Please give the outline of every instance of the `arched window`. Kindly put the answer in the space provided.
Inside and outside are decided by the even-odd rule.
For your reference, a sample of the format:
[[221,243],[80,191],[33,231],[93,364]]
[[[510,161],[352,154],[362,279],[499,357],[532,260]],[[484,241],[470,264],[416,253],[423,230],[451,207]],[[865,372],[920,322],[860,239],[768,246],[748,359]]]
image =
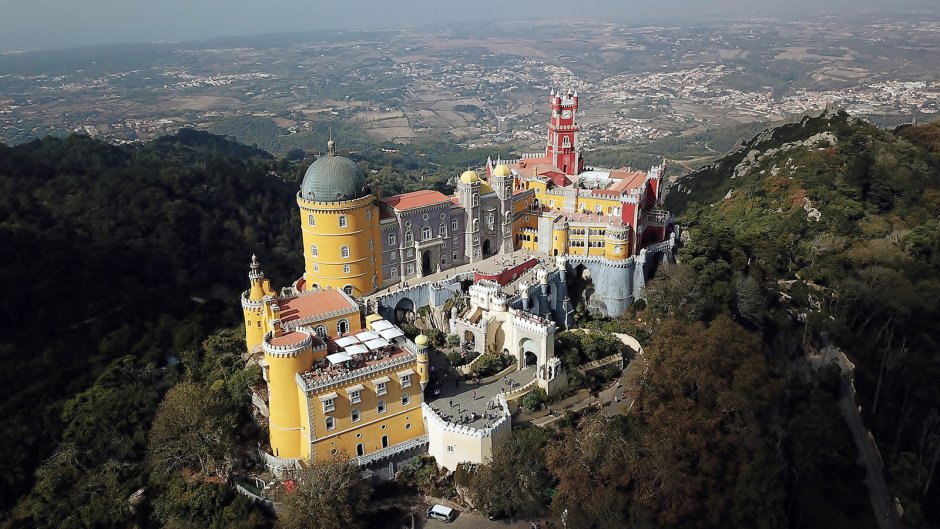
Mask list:
[[308,225],[312,227],[313,226],[315,226],[315,219],[313,214],[308,214]]
[[442,223],[439,228],[439,234],[442,238],[447,236],[446,229],[446,224]]
[[405,245],[409,245],[413,243],[413,233],[410,231],[406,231],[405,234]]
[[478,206],[479,204],[479,195],[477,194],[473,194],[472,199],[472,205],[474,206]]
[[378,284],[377,277],[377,275],[373,275],[372,278],[372,284],[373,288],[376,288]]
[[310,249],[312,258],[313,257],[317,257],[318,255],[318,250],[316,245],[314,244],[315,245],[311,245]]
[[422,229],[422,240],[428,240],[430,239],[432,235],[432,231],[430,227],[425,225]]
[[326,339],[328,331],[325,326],[321,324],[315,327],[314,331],[317,337],[322,341]]
[[506,223],[510,223],[512,219],[511,212],[507,211],[506,211],[504,215],[505,224]]
[[340,215],[339,218],[339,227],[342,228],[346,228],[348,224],[346,215]]
[[452,219],[452,229],[453,231],[457,231],[458,229],[458,221],[455,217],[455,219]]
[[398,269],[394,267],[392,268],[390,268],[390,277],[394,278],[398,276]]
[[389,246],[395,246],[397,243],[397,239],[396,235],[393,233],[388,235],[388,242]]
[[[336,327],[338,335],[343,335],[349,332],[349,323],[347,319],[342,319],[337,322]],[[351,290],[351,286],[347,285],[344,289],[344,292],[347,288]]]
[[472,224],[472,229],[474,232],[479,231],[479,219],[473,219]]
[[341,257],[344,258],[349,258],[350,256],[350,250],[349,246],[342,246],[341,249]]

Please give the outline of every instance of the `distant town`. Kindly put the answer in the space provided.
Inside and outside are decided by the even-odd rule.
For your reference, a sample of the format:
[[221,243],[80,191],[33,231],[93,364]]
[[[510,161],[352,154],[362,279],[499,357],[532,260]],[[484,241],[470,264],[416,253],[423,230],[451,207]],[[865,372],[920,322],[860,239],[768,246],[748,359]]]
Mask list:
[[[244,135],[239,140],[263,145],[265,138],[303,135],[320,121],[351,123],[375,141],[407,143],[417,138],[448,136],[468,147],[503,145],[521,150],[540,148],[546,114],[540,98],[553,86],[571,87],[591,97],[579,117],[585,132],[583,148],[644,146],[670,137],[681,138],[706,130],[749,123],[773,123],[834,106],[887,125],[930,118],[940,113],[940,21],[881,21],[851,25],[844,21],[788,22],[767,20],[696,27],[632,27],[616,24],[507,22],[484,28],[383,31],[253,37],[192,43],[95,48],[94,55],[75,50],[0,54],[0,141],[13,144],[50,134],[77,132],[118,142],[142,141],[186,127]],[[666,154],[669,148],[654,144],[651,153]],[[300,138],[282,144],[308,147]]]

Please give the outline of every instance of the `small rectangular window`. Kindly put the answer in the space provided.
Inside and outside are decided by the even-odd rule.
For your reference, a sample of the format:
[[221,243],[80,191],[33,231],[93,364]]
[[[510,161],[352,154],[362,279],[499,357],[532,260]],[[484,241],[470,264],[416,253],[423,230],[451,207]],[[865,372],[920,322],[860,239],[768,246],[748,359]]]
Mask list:
[[329,431],[335,429],[335,419],[332,417],[326,417],[325,423],[326,425],[326,430]]
[[351,404],[352,403],[360,403],[361,401],[361,395],[360,391],[352,391],[349,395]]
[[309,214],[308,217],[308,222],[309,226],[315,226],[315,219],[313,214]]
[[384,400],[379,400],[377,404],[377,413],[380,414],[384,413],[386,410],[386,404]]
[[411,386],[411,375],[409,374],[405,374],[407,375],[402,375],[400,378],[402,388],[406,388]]
[[375,383],[375,390],[377,395],[385,395],[387,391],[386,384],[385,382]]
[[410,395],[404,394],[406,395],[402,395],[401,401],[403,406],[406,406],[410,404]]
[[347,218],[345,215],[341,215],[340,217],[339,215],[339,227],[343,228],[347,227]]
[[349,274],[350,272],[350,265],[344,265],[343,270],[344,270],[344,274]]
[[352,422],[358,422],[361,418],[360,412],[359,409],[353,409],[351,412],[351,418]]
[[342,246],[341,249],[341,257],[344,258],[349,258],[350,256],[350,248],[347,246]]

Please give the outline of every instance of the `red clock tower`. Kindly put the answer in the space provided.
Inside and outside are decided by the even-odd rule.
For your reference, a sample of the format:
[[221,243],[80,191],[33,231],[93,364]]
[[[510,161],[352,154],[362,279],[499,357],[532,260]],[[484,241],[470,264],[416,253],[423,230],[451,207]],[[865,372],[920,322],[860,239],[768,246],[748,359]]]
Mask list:
[[567,175],[576,175],[583,171],[584,164],[577,146],[579,128],[576,122],[576,114],[578,107],[578,93],[569,91],[563,95],[552,90],[550,94],[551,118],[548,128],[548,142],[546,150],[546,157],[554,166],[559,168]]

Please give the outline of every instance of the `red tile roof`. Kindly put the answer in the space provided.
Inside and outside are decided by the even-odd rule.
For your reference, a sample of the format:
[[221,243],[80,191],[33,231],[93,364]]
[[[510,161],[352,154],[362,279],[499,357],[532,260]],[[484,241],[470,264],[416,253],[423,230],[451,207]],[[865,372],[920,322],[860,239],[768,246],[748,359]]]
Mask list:
[[380,200],[396,210],[402,211],[451,201],[449,197],[435,190],[422,190],[393,196],[391,196]]
[[323,316],[328,313],[345,309],[358,310],[357,304],[338,290],[328,289],[324,290],[314,290],[306,292],[297,297],[279,301],[280,319],[284,323],[300,319]]

